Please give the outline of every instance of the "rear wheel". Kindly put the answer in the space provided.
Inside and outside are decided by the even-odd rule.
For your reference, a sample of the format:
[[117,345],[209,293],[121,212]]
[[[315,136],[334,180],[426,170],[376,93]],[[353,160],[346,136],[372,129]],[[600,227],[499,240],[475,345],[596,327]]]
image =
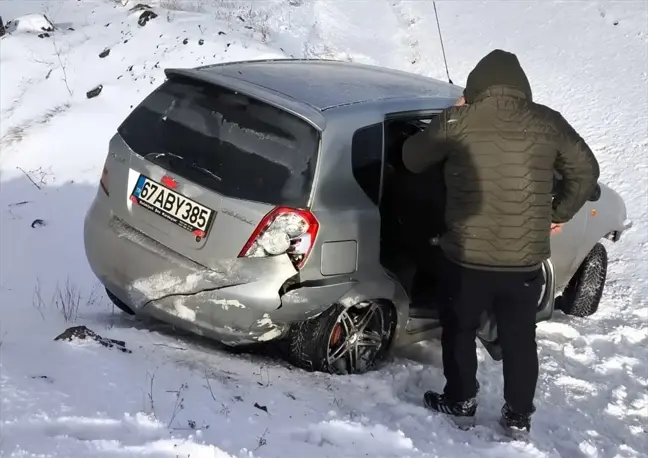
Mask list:
[[115,306],[124,312],[130,315],[134,315],[135,314],[131,308],[124,303],[106,288],[106,293],[108,297]]
[[568,315],[583,317],[590,316],[597,311],[602,295],[606,279],[608,259],[605,246],[601,243],[597,243],[586,257],[561,296],[556,301],[556,307]]
[[334,374],[354,374],[363,373],[373,369],[384,358],[395,330],[396,314],[393,305],[387,302],[372,302],[367,305],[348,307],[336,304],[316,318],[294,324],[290,331],[290,358],[292,363],[305,370],[326,372]]

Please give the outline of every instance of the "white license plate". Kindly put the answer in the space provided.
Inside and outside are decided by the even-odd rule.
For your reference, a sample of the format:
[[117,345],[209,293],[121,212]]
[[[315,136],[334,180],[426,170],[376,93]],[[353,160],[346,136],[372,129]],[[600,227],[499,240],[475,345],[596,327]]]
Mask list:
[[131,195],[131,200],[148,210],[191,232],[198,237],[204,237],[208,231],[215,213],[214,211],[186,197],[141,174]]

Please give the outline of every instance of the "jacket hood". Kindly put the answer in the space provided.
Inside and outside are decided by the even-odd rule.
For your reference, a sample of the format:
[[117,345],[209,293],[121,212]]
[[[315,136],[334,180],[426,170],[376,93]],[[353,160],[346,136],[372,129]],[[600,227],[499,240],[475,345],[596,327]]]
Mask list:
[[468,76],[464,94],[467,103],[473,103],[477,97],[479,95],[490,88],[496,86],[504,86],[514,88],[523,92],[529,100],[532,100],[532,93],[529,81],[515,54],[497,49],[488,54],[480,60]]

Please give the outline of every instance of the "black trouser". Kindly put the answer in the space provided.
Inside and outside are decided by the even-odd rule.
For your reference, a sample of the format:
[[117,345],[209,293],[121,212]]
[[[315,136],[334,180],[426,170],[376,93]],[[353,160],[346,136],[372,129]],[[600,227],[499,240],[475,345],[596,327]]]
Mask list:
[[495,313],[499,342],[503,350],[504,399],[516,413],[532,413],[538,374],[538,360],[536,342],[536,311],[544,282],[541,268],[532,272],[480,270],[461,266],[446,259],[444,263],[443,282],[443,293],[447,300],[441,309],[443,361],[446,380],[445,394],[450,400],[459,401],[470,399],[476,395],[477,358],[476,353],[476,333],[480,326],[483,312],[489,309]]

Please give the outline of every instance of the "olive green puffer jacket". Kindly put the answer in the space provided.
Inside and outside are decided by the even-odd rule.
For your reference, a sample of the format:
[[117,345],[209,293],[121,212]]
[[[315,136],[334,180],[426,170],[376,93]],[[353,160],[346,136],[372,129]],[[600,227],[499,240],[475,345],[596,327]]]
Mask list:
[[[403,161],[410,172],[419,173],[431,166],[443,163],[447,194],[445,221],[448,229],[441,239],[441,247],[451,260],[470,267],[501,270],[529,270],[537,268],[550,254],[550,224],[568,222],[585,203],[594,190],[599,176],[599,165],[588,145],[559,113],[532,101],[530,85],[515,55],[497,49],[485,57],[470,74],[464,92],[467,104],[446,110],[423,131],[409,138],[403,146]],[[564,181],[558,194],[552,197],[554,170],[561,174]]]

